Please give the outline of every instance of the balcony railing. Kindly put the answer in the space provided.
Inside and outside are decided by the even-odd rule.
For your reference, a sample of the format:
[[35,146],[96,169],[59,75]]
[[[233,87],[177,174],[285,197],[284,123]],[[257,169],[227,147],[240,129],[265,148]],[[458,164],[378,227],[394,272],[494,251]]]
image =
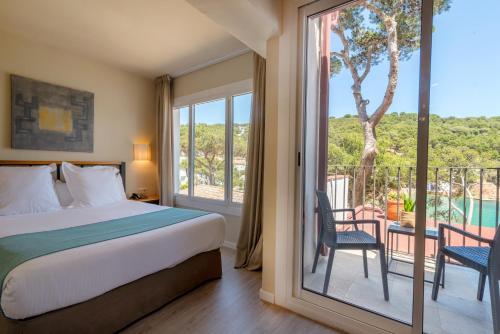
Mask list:
[[[427,228],[436,228],[440,222],[456,226],[466,231],[491,239],[499,225],[499,190],[500,168],[429,167],[428,172],[427,195]],[[327,191],[333,209],[352,207],[356,208],[356,218],[361,219],[377,219],[381,221],[383,232],[387,231],[388,225],[398,220],[403,209],[403,196],[415,198],[416,194],[415,186],[416,176],[415,167],[369,167],[361,168],[357,166],[330,166],[327,187]],[[412,253],[413,246],[411,238],[397,238],[394,250]],[[478,242],[467,240],[463,237],[448,235],[446,240],[450,244],[472,245]],[[426,255],[431,256],[436,253],[436,244],[429,240],[426,246]],[[350,219],[340,212],[336,219]],[[367,232],[374,233],[373,227],[369,227]],[[360,205],[355,205],[356,194]],[[357,183],[363,180],[362,185]]]

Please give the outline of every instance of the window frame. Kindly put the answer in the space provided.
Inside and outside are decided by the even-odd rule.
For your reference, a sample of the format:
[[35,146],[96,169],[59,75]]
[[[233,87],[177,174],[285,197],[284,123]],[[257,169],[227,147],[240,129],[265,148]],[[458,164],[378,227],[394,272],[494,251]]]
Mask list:
[[[233,191],[232,187],[233,181],[233,121],[234,117],[233,102],[233,97],[250,93],[252,93],[252,79],[247,79],[230,84],[179,97],[174,99],[173,110],[177,110],[187,107],[189,115],[188,128],[188,180],[188,195],[178,193],[179,175],[179,158],[175,155],[173,159],[175,180],[174,199],[176,205],[207,210],[237,216],[241,215],[242,203],[237,202],[233,202]],[[225,131],[224,194],[224,200],[211,199],[198,196],[194,196],[194,144],[195,146],[194,129],[195,123],[194,106],[197,104],[205,103],[221,99],[225,99]],[[178,133],[178,129],[174,129],[174,134]],[[174,147],[177,147],[178,142],[174,142]],[[173,120],[180,116],[174,115]],[[173,125],[177,125],[176,120]],[[175,153],[178,148],[174,148]]]
[[[230,179],[231,177],[229,188],[230,194],[229,199],[231,203],[237,204],[241,206],[243,202],[238,202],[234,201],[234,187],[233,183],[234,179],[234,127],[234,98],[237,97],[249,94],[252,94],[250,104],[249,126],[250,126],[252,109],[253,99],[253,91],[249,91],[244,93],[234,94],[231,96],[231,100],[229,102],[231,110],[230,111],[231,121],[230,125],[231,129],[230,138],[230,154],[231,152],[230,161],[230,165],[229,167],[231,171]],[[246,169],[248,156],[245,162],[245,167]],[[247,142],[247,152],[248,150],[248,140]],[[244,188],[243,193],[246,192]],[[247,130],[250,131],[250,128]],[[246,179],[246,173],[245,176]]]

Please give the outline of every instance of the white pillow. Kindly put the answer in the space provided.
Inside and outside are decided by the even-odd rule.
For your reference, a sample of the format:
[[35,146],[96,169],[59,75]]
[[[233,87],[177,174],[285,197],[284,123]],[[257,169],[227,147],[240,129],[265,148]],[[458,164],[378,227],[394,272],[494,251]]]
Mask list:
[[0,215],[5,215],[28,214],[54,211],[61,208],[54,189],[54,181],[51,173],[56,169],[55,165],[47,166],[25,167],[0,167]]
[[62,166],[62,171],[69,191],[73,199],[72,207],[99,206],[127,199],[123,187],[122,179],[117,168],[105,166],[79,167],[63,161]]
[[68,187],[66,183],[59,180],[58,179],[55,183],[55,191],[58,198],[59,202],[62,207],[66,207],[70,206],[73,202],[73,198],[70,193]]

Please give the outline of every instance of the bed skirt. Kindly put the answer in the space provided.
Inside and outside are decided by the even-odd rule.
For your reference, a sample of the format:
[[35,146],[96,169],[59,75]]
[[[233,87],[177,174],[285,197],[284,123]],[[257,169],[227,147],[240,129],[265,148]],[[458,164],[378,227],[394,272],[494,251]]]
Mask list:
[[172,268],[168,268],[112,290],[104,294],[84,302],[37,316],[21,320],[12,320],[0,315],[0,333],[16,334],[21,333],[113,333],[119,330],[158,309],[174,299],[186,293],[207,281],[220,278],[222,274],[220,249],[210,251],[196,255]]

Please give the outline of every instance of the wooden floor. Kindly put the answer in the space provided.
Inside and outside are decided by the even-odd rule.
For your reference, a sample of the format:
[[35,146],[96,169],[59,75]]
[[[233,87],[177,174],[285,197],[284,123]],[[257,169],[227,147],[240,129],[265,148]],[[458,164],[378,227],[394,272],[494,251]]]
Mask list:
[[233,333],[241,334],[252,333],[299,333],[316,334],[327,333],[332,334],[339,333],[324,326],[278,307],[262,302],[258,297],[261,284],[261,273],[233,269],[234,251],[222,248],[223,278],[209,283],[174,301],[158,311],[127,328],[122,332],[127,334],[138,333],[202,333],[206,334]]

